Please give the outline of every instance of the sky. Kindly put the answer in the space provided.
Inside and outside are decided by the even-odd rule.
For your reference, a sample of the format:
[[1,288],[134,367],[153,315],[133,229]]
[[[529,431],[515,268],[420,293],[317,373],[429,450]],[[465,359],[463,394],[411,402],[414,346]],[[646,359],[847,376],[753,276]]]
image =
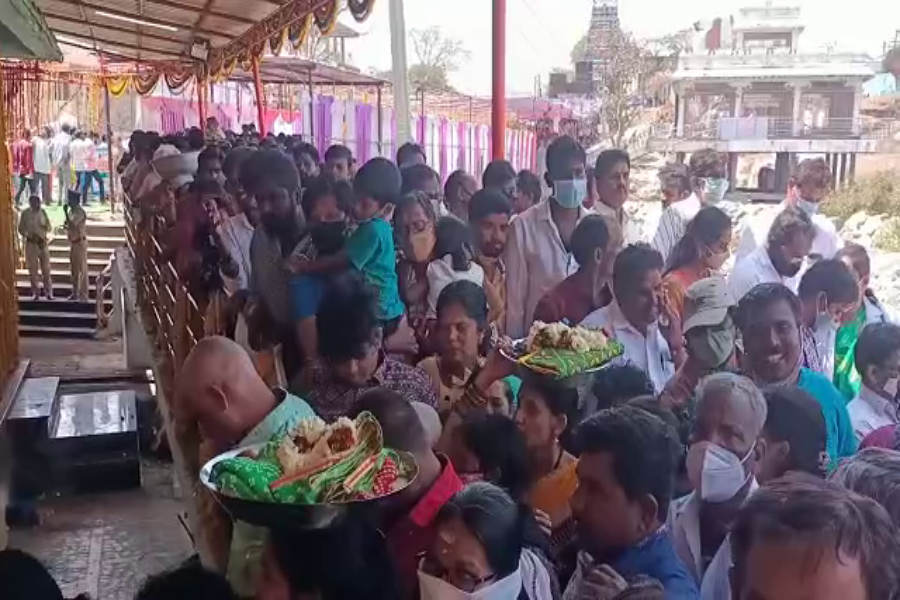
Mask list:
[[[507,0],[507,96],[531,95],[538,75],[545,85],[551,69],[569,67],[570,50],[589,25],[592,0]],[[801,38],[801,50],[814,51],[834,42],[840,50],[867,52],[874,56],[880,54],[883,42],[893,38],[895,30],[900,29],[900,1],[888,0],[788,0],[775,5],[800,6],[806,29]],[[451,84],[462,93],[489,96],[491,88],[491,0],[404,0],[406,30],[438,26],[447,35],[460,39],[471,55],[450,78]],[[619,13],[623,28],[639,37],[660,36],[689,27],[694,22],[737,13],[738,7],[762,5],[765,0],[619,0]],[[358,24],[346,13],[341,20],[364,35],[347,45],[350,61],[362,68],[389,69],[391,65],[389,11],[389,0],[378,0],[372,14],[366,22]],[[415,57],[411,44],[407,44],[408,60],[414,63]]]

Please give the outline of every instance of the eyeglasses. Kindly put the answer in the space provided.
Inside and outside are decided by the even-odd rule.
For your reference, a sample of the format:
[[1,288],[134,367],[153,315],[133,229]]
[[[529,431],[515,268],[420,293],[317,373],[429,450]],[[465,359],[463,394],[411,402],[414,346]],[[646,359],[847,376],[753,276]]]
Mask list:
[[494,580],[496,575],[492,574],[481,577],[476,576],[466,571],[454,569],[450,570],[446,569],[435,559],[430,556],[426,551],[419,555],[420,561],[420,568],[423,572],[451,583],[460,590],[464,592],[470,593],[475,591],[485,584]]

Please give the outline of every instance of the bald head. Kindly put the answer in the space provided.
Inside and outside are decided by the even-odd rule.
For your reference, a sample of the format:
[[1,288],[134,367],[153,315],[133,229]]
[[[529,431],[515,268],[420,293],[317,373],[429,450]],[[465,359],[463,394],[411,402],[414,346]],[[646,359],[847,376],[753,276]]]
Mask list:
[[182,368],[176,386],[176,410],[180,418],[197,421],[204,440],[210,442],[220,451],[230,448],[236,444],[275,407],[275,397],[257,372],[252,361],[243,348],[226,337],[214,336],[202,339],[191,351]]
[[694,441],[709,441],[730,450],[739,456],[745,456],[752,448],[760,434],[766,419],[767,405],[763,394],[751,380],[741,375],[726,372],[711,375],[703,379],[697,387],[696,426]]

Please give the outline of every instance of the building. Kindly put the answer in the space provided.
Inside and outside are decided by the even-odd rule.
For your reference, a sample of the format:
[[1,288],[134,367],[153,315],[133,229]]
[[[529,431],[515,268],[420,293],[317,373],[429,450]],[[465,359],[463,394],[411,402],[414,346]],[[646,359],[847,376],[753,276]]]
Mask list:
[[551,98],[566,96],[590,96],[594,94],[605,63],[609,57],[611,39],[620,31],[620,23],[618,13],[618,0],[594,0],[589,28],[586,36],[585,51],[583,59],[575,62],[574,78],[572,72],[558,71],[550,74],[548,94]]
[[706,35],[706,44],[695,44],[689,53],[682,55],[672,77],[676,103],[674,124],[656,130],[650,141],[651,150],[675,153],[678,160],[701,148],[712,147],[729,155],[729,173],[733,185],[741,158],[749,154],[775,154],[774,177],[764,175],[758,178],[758,187],[764,191],[780,193],[786,189],[791,168],[804,155],[826,156],[839,183],[854,178],[857,154],[887,151],[886,146],[898,146],[893,137],[898,130],[894,124],[860,118],[864,83],[880,71],[880,62],[866,55],[826,51],[807,54],[801,50],[800,41],[804,29],[799,8],[774,6],[769,2],[763,7],[742,8],[736,17],[722,21],[726,26],[715,27],[715,35]]

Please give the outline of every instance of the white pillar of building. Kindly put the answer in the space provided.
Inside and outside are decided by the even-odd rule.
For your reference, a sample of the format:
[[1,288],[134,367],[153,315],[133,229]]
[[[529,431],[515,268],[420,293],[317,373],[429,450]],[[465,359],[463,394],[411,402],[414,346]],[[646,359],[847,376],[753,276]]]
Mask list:
[[389,6],[390,12],[390,26],[391,36],[393,103],[395,112],[396,132],[394,132],[397,147],[411,140],[410,109],[409,102],[407,56],[406,47],[406,33],[403,0],[390,0]]
[[733,117],[737,119],[742,118],[742,112],[743,94],[744,90],[747,86],[747,84],[742,83],[740,84],[732,84],[732,88],[734,89],[735,98],[734,99],[734,106]]
[[687,87],[683,85],[679,85],[675,89],[678,98],[676,120],[676,137],[680,138],[684,136],[684,129],[687,98]]
[[802,94],[805,83],[803,82],[794,82],[791,84],[793,87],[793,97],[792,120],[792,132],[794,136],[798,136],[801,133],[803,125],[803,116],[801,113],[801,104]]
[[852,119],[852,129],[853,135],[859,135],[861,131],[860,114],[861,107],[863,100],[863,91],[861,82],[855,85],[855,90],[853,102]]

